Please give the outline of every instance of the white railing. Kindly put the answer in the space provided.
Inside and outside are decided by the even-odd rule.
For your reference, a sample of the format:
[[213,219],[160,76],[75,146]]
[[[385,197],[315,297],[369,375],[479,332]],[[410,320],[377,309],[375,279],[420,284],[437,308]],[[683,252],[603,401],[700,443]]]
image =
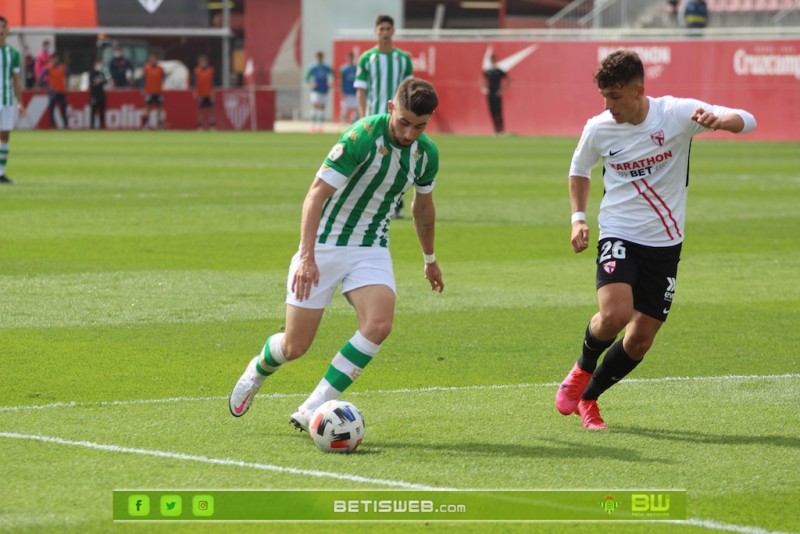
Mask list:
[[[676,12],[671,12],[671,8],[666,0],[574,0],[546,21],[548,28],[594,28],[678,27],[683,25],[682,15],[687,0],[680,0]],[[733,28],[733,27],[800,26],[800,0],[709,0],[710,27]]]

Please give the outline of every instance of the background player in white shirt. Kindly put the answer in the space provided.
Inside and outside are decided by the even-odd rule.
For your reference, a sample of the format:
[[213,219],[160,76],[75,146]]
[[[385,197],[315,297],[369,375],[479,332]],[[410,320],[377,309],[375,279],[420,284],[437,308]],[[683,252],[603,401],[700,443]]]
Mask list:
[[[579,414],[586,429],[601,430],[607,428],[597,408],[597,397],[634,369],[646,354],[669,312],[675,290],[678,264],[684,232],[691,141],[694,135],[707,130],[723,130],[735,133],[747,133],[757,126],[754,117],[746,111],[708,104],[694,99],[669,97],[652,98],[645,95],[643,65],[637,54],[630,51],[617,51],[603,59],[593,78],[605,103],[605,111],[587,122],[572,159],[569,175],[569,193],[572,212],[571,244],[576,254],[588,248],[590,230],[585,218],[592,169],[602,157],[604,194],[598,218],[599,234],[597,265],[597,292],[599,308],[587,327],[581,355],[555,395],[557,409],[564,415]],[[610,347],[601,364],[597,365],[600,355]],[[616,336],[624,329],[624,337],[615,343]]]

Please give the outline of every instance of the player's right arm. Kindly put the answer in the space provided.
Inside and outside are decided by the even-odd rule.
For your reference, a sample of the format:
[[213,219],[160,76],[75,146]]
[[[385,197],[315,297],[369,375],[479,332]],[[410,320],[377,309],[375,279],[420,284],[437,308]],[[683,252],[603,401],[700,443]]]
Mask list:
[[353,84],[356,89],[356,98],[359,117],[364,117],[368,115],[366,113],[367,99],[366,89],[368,86],[370,74],[368,69],[369,59],[368,54],[366,51],[359,59],[355,79]]
[[584,128],[583,132],[572,158],[569,173],[569,195],[571,210],[571,244],[575,253],[580,253],[588,247],[589,237],[589,227],[585,219],[585,214],[588,202],[591,180],[591,169],[599,162],[600,155],[594,147],[593,141],[596,137],[593,124],[591,119]]
[[585,213],[588,201],[591,182],[589,178],[581,176],[569,176],[569,193],[572,217],[571,242],[574,252],[579,253],[586,249],[588,246],[590,230],[585,218]]
[[312,286],[319,285],[319,271],[315,259],[315,244],[317,231],[320,223],[323,206],[325,202],[337,189],[318,177],[316,177],[308,191],[303,204],[301,223],[300,260],[292,281],[291,288],[298,300],[302,301],[309,297]]

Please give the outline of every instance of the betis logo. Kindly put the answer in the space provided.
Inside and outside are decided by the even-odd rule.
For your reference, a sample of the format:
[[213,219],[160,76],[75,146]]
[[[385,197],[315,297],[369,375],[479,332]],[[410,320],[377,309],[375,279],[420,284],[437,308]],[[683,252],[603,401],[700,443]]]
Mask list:
[[615,500],[613,496],[608,496],[598,503],[603,510],[608,514],[612,513],[620,506],[620,502]]

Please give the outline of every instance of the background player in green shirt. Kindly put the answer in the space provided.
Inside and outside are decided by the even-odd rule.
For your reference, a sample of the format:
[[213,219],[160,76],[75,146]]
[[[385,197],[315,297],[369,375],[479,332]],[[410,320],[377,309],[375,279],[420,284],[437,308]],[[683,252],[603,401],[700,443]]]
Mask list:
[[[403,81],[413,78],[413,68],[410,54],[393,46],[393,38],[395,31],[393,17],[386,15],[379,15],[376,19],[374,31],[378,40],[376,46],[363,53],[359,59],[355,83],[359,117],[382,113],[386,113],[388,101],[392,99],[397,88]],[[398,201],[394,217],[402,219],[404,206],[402,195]]]
[[9,27],[8,20],[0,15],[0,184],[11,184],[12,182],[5,174],[9,151],[10,132],[13,130],[18,119],[24,112],[22,101],[22,91],[20,59],[20,52],[6,43]]
[[306,431],[312,412],[325,401],[336,398],[361,375],[364,368],[378,352],[392,328],[396,298],[396,289],[391,258],[388,249],[390,220],[399,197],[412,186],[416,189],[412,210],[416,230],[423,254],[425,277],[434,291],[441,292],[444,288],[441,271],[434,255],[435,210],[432,193],[438,168],[438,148],[424,133],[438,102],[436,91],[428,81],[411,79],[402,83],[388,106],[388,113],[362,118],[345,131],[329,153],[317,173],[303,204],[299,250],[292,259],[287,282],[287,306],[285,331],[271,335],[260,354],[253,358],[231,393],[229,403],[230,412],[237,417],[245,414],[265,379],[286,362],[299,358],[308,351],[314,339],[325,309],[329,305],[338,286],[358,315],[358,329],[334,357],[326,373],[313,392],[291,417],[290,423]]

